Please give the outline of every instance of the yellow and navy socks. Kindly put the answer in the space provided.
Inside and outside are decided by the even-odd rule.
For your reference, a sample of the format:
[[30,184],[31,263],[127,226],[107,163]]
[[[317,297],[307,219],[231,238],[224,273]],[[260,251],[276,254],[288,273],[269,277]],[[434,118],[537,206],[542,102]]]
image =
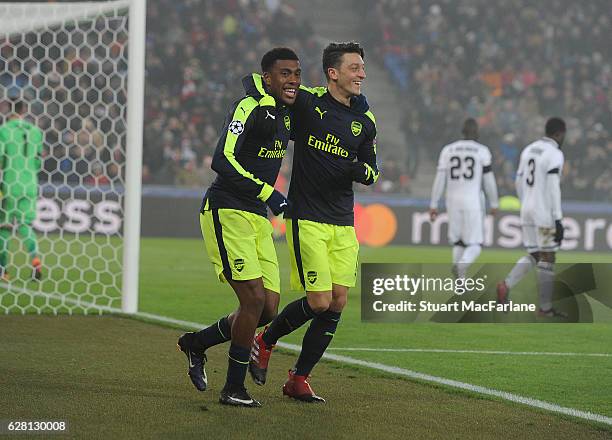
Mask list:
[[296,371],[295,374],[299,376],[307,376],[312,370],[318,361],[319,361],[332,340],[340,320],[341,312],[327,310],[314,318],[306,332],[303,339],[301,352],[295,367]]
[[243,347],[236,345],[232,343],[229,350],[228,357],[228,368],[227,372],[226,385],[244,386],[244,383],[248,367],[251,348]]
[[306,297],[302,297],[286,306],[277,316],[272,322],[266,331],[263,336],[263,340],[267,346],[273,346],[281,337],[290,333],[303,325],[303,324],[317,316],[309,305]]
[[211,347],[231,340],[231,327],[227,316],[220,319],[220,320],[206,328],[198,332],[194,333],[193,346],[194,351],[202,351],[202,352]]

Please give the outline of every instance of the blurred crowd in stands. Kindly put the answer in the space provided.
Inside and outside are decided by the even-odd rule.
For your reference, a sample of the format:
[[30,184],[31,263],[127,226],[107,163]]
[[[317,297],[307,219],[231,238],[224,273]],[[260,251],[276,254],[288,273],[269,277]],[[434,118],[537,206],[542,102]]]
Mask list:
[[[304,83],[321,84],[320,48],[311,29],[297,17],[294,9],[277,1],[155,0],[147,4],[147,22],[143,182],[198,187],[204,187],[215,177],[209,165],[226,113],[232,101],[243,94],[241,79],[243,75],[260,70],[260,60],[263,53],[272,47],[282,45],[291,47],[307,61],[302,62]],[[29,104],[30,115],[45,134],[45,150],[41,182],[89,185],[104,185],[123,182],[125,161],[125,133],[128,39],[125,15],[117,14],[91,22],[69,23],[41,33],[24,31],[0,40],[0,123],[9,115],[14,101],[23,100]],[[286,185],[289,169],[286,165],[280,180]]]
[[[304,84],[319,84],[323,76],[320,66],[321,50],[310,27],[297,16],[294,9],[277,1],[186,1],[159,0],[148,3],[147,32],[147,73],[146,92],[144,182],[149,183],[170,183],[187,186],[206,186],[214,177],[210,164],[223,122],[232,101],[243,95],[241,77],[253,71],[260,71],[261,56],[272,47],[281,45],[293,48],[301,58]],[[287,174],[281,176],[281,181],[287,181]],[[286,165],[282,172],[287,173]]]
[[93,21],[73,22],[63,27],[58,26],[46,31],[14,33],[10,38],[0,40],[0,123],[12,113],[15,103],[19,100],[28,104],[28,116],[44,133],[43,169],[40,174],[40,183],[63,183],[71,185],[95,185],[122,184],[125,163],[127,57],[126,52],[128,37],[125,16],[112,15]]
[[514,193],[514,176],[521,148],[542,135],[545,120],[551,116],[562,116],[568,123],[568,134],[563,148],[566,158],[563,182],[563,198],[612,200],[612,87],[612,53],[610,47],[610,31],[612,27],[609,0],[574,2],[564,0],[510,0],[492,3],[485,0],[456,1],[452,0],[381,0],[374,3],[362,2],[362,28],[374,30],[365,34],[371,51],[386,68],[404,103],[403,128],[406,134],[407,162],[402,172],[413,178],[422,160],[435,160],[442,146],[457,138],[462,119],[469,115],[478,119],[481,129],[481,140],[491,147],[495,160],[495,170],[501,195]]
[[[438,0],[380,0],[373,2],[362,0],[354,4],[362,23],[341,23],[356,29],[366,49],[367,61],[385,68],[399,99],[388,107],[401,110],[406,162],[393,160],[394,154],[380,149],[382,177],[374,192],[408,192],[419,168],[436,161],[441,146],[458,138],[463,118],[476,117],[481,127],[481,141],[491,147],[495,160],[494,168],[501,194],[514,194],[513,180],[520,152],[525,145],[541,136],[546,118],[555,115],[567,119],[569,132],[564,147],[566,162],[563,180],[563,198],[612,201],[612,88],[612,58],[609,44],[611,24],[609,0],[573,2],[562,0],[507,0],[503,2]],[[152,0],[147,3],[146,71],[143,183],[166,184],[203,188],[215,177],[209,166],[228,107],[242,92],[240,77],[251,71],[258,71],[261,54],[277,45],[293,47],[301,58],[304,84],[313,85],[325,83],[320,64],[322,46],[309,23],[297,14],[295,9],[280,0]],[[20,95],[32,101],[31,109],[46,136],[44,180],[101,185],[121,181],[124,167],[127,33],[121,31],[125,18],[98,21],[91,29],[80,32],[82,43],[63,45],[65,37],[51,36],[60,48],[30,56],[23,47],[43,47],[50,42],[31,34],[0,42],[0,83],[9,98]],[[291,158],[287,157],[279,178],[281,189],[288,182]],[[7,100],[0,101],[0,115],[8,114]]]

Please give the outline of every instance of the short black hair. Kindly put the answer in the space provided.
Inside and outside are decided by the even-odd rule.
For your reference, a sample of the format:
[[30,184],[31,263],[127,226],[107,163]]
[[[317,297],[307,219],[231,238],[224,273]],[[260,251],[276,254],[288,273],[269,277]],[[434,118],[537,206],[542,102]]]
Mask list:
[[285,47],[276,47],[266,52],[262,58],[261,62],[261,66],[262,72],[269,72],[272,68],[277,60],[294,60],[299,61],[297,54],[292,49]]
[[556,117],[552,117],[546,122],[545,131],[546,136],[553,136],[558,133],[566,133],[566,125],[563,119]]
[[364,49],[356,42],[344,42],[342,43],[331,43],[324,49],[322,58],[323,70],[327,79],[329,79],[328,72],[328,68],[339,68],[341,58],[346,53],[357,53],[364,59]]
[[464,121],[464,122],[462,130],[462,133],[466,135],[469,133],[473,134],[478,132],[478,125],[477,121],[473,118],[469,118]]

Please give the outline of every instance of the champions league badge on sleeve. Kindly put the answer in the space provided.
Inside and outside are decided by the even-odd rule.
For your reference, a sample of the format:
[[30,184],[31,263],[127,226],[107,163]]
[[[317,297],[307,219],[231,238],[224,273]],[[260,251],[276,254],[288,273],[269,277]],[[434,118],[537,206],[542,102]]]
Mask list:
[[229,124],[228,131],[237,136],[241,134],[244,130],[244,126],[241,121],[235,120]]

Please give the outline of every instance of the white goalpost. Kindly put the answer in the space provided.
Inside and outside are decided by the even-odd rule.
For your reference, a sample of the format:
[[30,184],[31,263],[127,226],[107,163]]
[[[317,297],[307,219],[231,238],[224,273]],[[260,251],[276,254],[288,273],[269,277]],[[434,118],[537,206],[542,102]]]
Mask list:
[[126,186],[125,206],[130,208],[125,210],[124,232],[125,232],[123,265],[122,310],[126,313],[134,313],[138,311],[138,294],[141,206],[141,185],[143,146],[143,119],[144,97],[146,0],[132,0],[129,16],[131,31],[130,60],[128,72],[128,122],[127,145],[129,145],[126,156]]
[[[143,124],[146,0],[118,0],[97,2],[51,3],[17,2],[0,4],[0,125],[15,117],[17,105],[24,105],[27,110],[23,118],[41,130],[42,138],[36,217],[31,226],[35,236],[34,245],[26,227],[11,214],[12,199],[19,192],[11,188],[8,180],[4,183],[0,214],[11,222],[0,225],[5,230],[0,241],[0,263],[3,277],[0,281],[0,313],[101,313],[107,311],[134,313],[138,312],[138,292]],[[35,256],[42,261],[42,278],[38,280],[31,277]],[[0,156],[0,172],[6,173],[15,159]]]

